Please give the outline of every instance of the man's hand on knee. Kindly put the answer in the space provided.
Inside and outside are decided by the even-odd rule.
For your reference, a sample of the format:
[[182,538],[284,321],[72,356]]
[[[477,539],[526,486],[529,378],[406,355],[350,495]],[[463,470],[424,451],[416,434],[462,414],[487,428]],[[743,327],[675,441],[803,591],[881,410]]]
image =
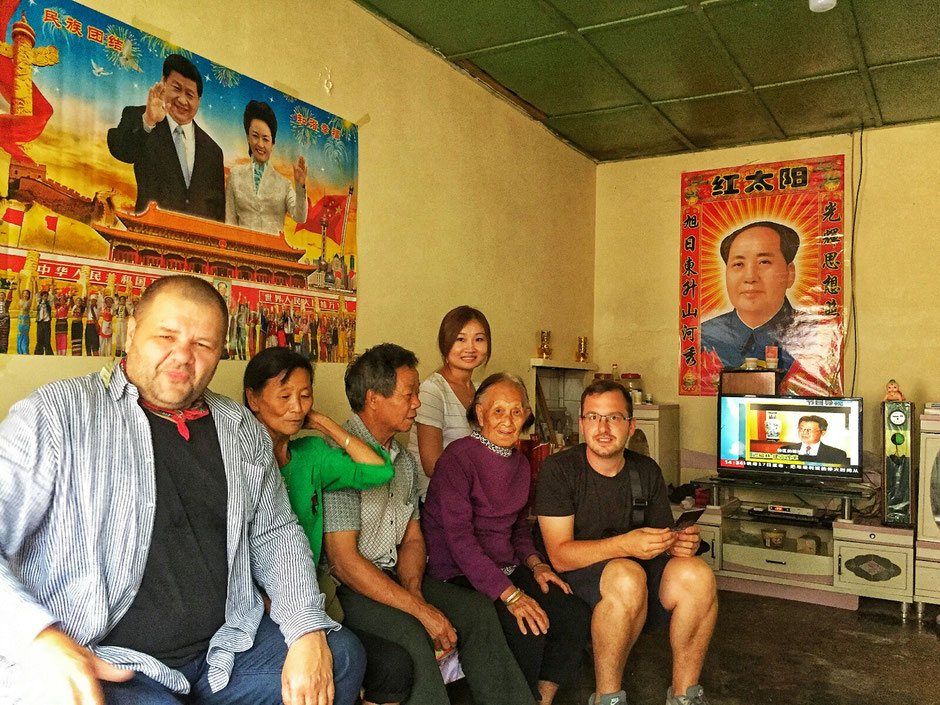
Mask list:
[[52,705],[103,705],[104,699],[99,680],[119,682],[128,680],[134,676],[134,671],[119,668],[99,658],[86,648],[79,645],[58,628],[51,626],[38,633],[22,662],[34,676],[36,686],[43,694],[42,702]]
[[615,537],[619,544],[624,556],[646,560],[654,558],[672,547],[676,541],[676,533],[667,528],[662,529],[642,527]]
[[334,696],[333,669],[332,654],[327,643],[326,632],[316,631],[304,635],[298,639],[289,647],[282,671],[282,698],[284,705],[332,705]]
[[415,616],[426,630],[436,649],[446,652],[456,646],[457,639],[455,630],[447,618],[439,609],[428,603],[424,603]]

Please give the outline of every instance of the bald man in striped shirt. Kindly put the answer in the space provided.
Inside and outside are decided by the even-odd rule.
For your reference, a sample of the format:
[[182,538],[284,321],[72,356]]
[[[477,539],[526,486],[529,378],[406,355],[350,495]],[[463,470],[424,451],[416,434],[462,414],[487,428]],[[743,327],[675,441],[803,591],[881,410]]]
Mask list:
[[[127,326],[126,361],[95,374],[45,385],[14,407],[0,426],[0,675],[0,702],[163,705],[178,703],[324,705],[355,702],[364,669],[364,655],[357,639],[326,616],[307,541],[291,512],[268,437],[244,406],[206,390],[221,356],[228,316],[226,303],[208,283],[191,275],[159,279],[145,292]],[[270,616],[266,615],[259,587],[270,597]]]

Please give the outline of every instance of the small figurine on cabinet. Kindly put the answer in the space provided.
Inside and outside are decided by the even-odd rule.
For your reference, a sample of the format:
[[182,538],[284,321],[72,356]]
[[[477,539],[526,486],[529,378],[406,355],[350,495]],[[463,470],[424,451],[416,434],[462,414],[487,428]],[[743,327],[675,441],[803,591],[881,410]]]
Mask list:
[[907,401],[900,390],[898,384],[895,379],[890,379],[886,385],[886,392],[883,401]]

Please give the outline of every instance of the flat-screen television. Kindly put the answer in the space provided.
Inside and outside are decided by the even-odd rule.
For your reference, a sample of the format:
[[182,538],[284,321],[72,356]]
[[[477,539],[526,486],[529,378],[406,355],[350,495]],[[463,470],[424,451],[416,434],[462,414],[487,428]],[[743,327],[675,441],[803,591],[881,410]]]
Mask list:
[[731,394],[718,397],[718,470],[720,476],[765,476],[770,479],[862,481],[862,400],[858,398],[819,398]]

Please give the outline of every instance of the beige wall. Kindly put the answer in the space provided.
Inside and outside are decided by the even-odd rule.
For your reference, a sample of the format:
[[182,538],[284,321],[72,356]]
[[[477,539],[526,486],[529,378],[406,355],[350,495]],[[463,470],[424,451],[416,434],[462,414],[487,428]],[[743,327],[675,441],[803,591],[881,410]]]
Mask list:
[[[524,372],[536,349],[538,328],[551,328],[557,357],[568,359],[577,335],[590,335],[592,356],[603,367],[617,360],[622,370],[637,369],[658,401],[681,401],[683,448],[714,452],[714,400],[677,396],[678,221],[680,172],[844,152],[847,171],[857,176],[851,136],[846,135],[596,166],[554,139],[547,132],[424,49],[407,40],[349,1],[268,2],[260,12],[243,3],[127,0],[87,0],[87,4],[118,19],[167,36],[175,43],[262,81],[287,86],[301,98],[361,124],[359,225],[362,266],[358,349],[390,339],[418,352],[423,377],[438,365],[435,337],[441,315],[456,304],[469,303],[484,309],[493,325],[495,354],[489,368]],[[940,399],[940,381],[931,368],[940,337],[933,271],[939,233],[933,209],[940,168],[935,158],[940,148],[940,123],[865,132],[864,174],[857,233],[859,352],[857,393],[866,398],[866,447],[874,449],[878,403],[885,379],[896,375],[908,396],[919,402]],[[45,381],[98,369],[101,360],[0,357],[0,416],[17,399]],[[339,418],[346,414],[341,365],[322,365],[317,373],[317,406]],[[242,363],[222,362],[213,389],[239,397]],[[277,42],[265,43],[258,27],[277,31]],[[322,85],[327,69],[335,87],[328,95]]]
[[[642,373],[646,385],[658,401],[681,403],[681,444],[685,449],[715,453],[715,399],[678,396],[678,320],[680,176],[681,172],[833,154],[846,154],[846,174],[854,188],[860,165],[857,134],[793,141],[602,165],[597,168],[597,215],[595,277],[595,329],[597,360],[605,367],[613,361]],[[940,379],[934,367],[940,342],[940,300],[935,293],[940,231],[935,213],[940,171],[940,122],[868,131],[863,135],[864,158],[855,247],[858,319],[858,364],[855,394],[864,397],[866,412],[864,447],[877,452],[881,396],[888,377],[896,377],[907,397],[919,403],[940,400]],[[848,342],[845,368],[846,391],[851,390],[853,341]],[[846,188],[846,216],[850,226],[853,195]],[[683,474],[686,481],[694,471]]]
[[[591,335],[595,165],[551,136],[547,131],[429,52],[399,35],[350,1],[273,0],[263,3],[173,0],[82,0],[90,7],[165,37],[174,43],[268,84],[275,83],[306,101],[361,124],[359,150],[359,350],[387,339],[417,351],[423,378],[439,364],[435,339],[442,314],[464,302],[482,308],[491,322],[495,346],[489,369],[524,373],[535,352],[539,328],[553,329],[555,348],[573,356],[576,335]],[[51,361],[0,356],[0,418],[12,402],[43,382],[100,368],[100,360]],[[341,418],[347,414],[340,364],[318,368],[316,391],[318,407]],[[213,389],[240,396],[241,363],[222,362]],[[334,86],[331,95],[322,86],[327,67]]]

